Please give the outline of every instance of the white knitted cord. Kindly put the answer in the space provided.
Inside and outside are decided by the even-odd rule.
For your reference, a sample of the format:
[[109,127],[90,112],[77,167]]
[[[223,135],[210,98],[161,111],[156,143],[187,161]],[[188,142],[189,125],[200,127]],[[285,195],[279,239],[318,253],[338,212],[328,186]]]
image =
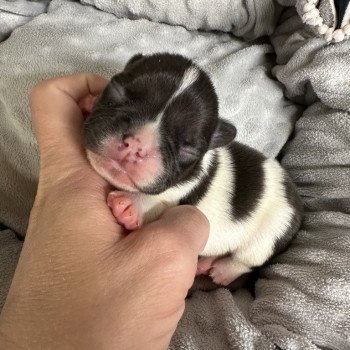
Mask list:
[[335,41],[333,42],[339,42],[350,36],[350,24],[345,25],[344,27],[336,30],[332,27],[330,27],[326,24],[324,22],[317,7],[319,0],[302,0],[303,6],[301,6],[302,12],[302,21],[306,24],[316,27],[319,34],[324,36],[327,42]]

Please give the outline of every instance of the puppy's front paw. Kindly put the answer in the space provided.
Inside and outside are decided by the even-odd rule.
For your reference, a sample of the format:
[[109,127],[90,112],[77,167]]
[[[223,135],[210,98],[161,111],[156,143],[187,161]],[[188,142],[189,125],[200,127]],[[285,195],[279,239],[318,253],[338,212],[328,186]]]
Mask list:
[[212,266],[212,264],[215,259],[215,257],[201,257],[198,259],[196,275],[208,275]]
[[209,275],[212,279],[214,283],[225,286],[229,285],[232,282],[242,275],[251,272],[251,267],[240,261],[231,256],[220,258],[214,261],[210,270]]
[[116,219],[119,224],[123,226],[128,230],[131,231],[135,230],[139,228],[141,224],[141,219],[139,215],[137,207],[133,202],[131,198],[126,193],[118,191],[113,191],[109,193],[107,199],[107,203]]
[[234,278],[231,273],[232,266],[232,262],[225,258],[221,259],[219,259],[214,262],[209,272],[209,276],[212,278],[213,282],[219,285],[226,286],[232,282]]

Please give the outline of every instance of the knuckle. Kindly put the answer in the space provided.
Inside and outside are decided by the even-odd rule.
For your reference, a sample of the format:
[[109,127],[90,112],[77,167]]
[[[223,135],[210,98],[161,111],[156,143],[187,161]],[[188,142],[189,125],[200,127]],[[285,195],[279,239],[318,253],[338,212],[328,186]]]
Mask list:
[[53,85],[52,80],[45,80],[47,81],[42,81],[34,85],[31,89],[29,94],[30,100],[31,102],[35,102],[37,98],[40,98],[44,92],[50,91],[49,90],[52,85]]
[[30,91],[29,96],[31,101],[35,100],[36,96],[40,93],[41,89],[41,84],[43,83],[39,83],[35,85],[30,89]]
[[97,76],[93,73],[89,72],[80,72],[75,75],[75,77],[79,80],[85,81],[85,82],[88,86],[90,81],[91,82],[95,80]]
[[90,80],[96,79],[97,75],[93,73],[89,72],[83,72],[81,73],[80,73],[82,77],[86,78],[87,79],[92,79]]

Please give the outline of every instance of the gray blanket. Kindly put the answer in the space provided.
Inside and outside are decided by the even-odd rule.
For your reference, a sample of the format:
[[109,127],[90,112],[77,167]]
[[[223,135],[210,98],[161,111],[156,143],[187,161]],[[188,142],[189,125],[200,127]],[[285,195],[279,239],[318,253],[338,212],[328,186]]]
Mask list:
[[4,0],[0,0],[0,42],[6,39],[11,33],[15,28],[28,22],[38,15],[42,13],[46,10],[49,0],[33,1],[20,0],[12,1]]
[[[30,128],[26,95],[36,81],[56,75],[88,69],[108,77],[120,69],[129,56],[137,52],[171,51],[180,52],[193,58],[209,72],[219,93],[221,115],[237,124],[240,140],[261,150],[270,156],[276,156],[288,138],[300,108],[283,98],[283,87],[271,78],[271,71],[284,85],[286,95],[293,101],[304,104],[307,108],[297,123],[293,139],[283,149],[283,164],[289,171],[305,200],[306,212],[302,229],[287,251],[275,258],[262,272],[256,284],[254,298],[245,288],[232,294],[226,288],[208,292],[196,292],[187,302],[185,313],[170,345],[170,349],[275,349],[277,344],[281,349],[350,349],[350,263],[348,258],[350,251],[350,165],[349,138],[350,132],[348,79],[350,40],[329,46],[305,29],[294,9],[284,9],[278,27],[273,28],[282,8],[269,0],[224,0],[201,6],[199,0],[180,0],[178,8],[159,0],[140,1],[141,5],[127,6],[128,1],[88,0],[83,2],[96,5],[101,10],[68,1],[53,0],[46,16],[40,16],[14,31],[9,39],[0,44],[0,130],[1,143],[0,163],[4,165],[0,170],[0,221],[21,233],[25,228],[37,181],[37,158],[34,140]],[[1,275],[0,303],[4,299],[21,245],[10,230],[0,231],[0,250]],[[210,29],[228,31],[249,39],[272,33],[271,39],[277,55],[277,66],[274,61],[272,46],[263,42],[248,42],[223,33],[202,32]],[[279,0],[282,5],[293,5],[287,0]]]

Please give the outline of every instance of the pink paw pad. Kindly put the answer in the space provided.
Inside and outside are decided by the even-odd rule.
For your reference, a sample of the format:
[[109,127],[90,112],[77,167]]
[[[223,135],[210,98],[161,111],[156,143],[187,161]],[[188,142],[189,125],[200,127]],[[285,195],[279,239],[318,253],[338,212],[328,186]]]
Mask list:
[[112,191],[114,192],[110,192],[107,198],[107,204],[111,209],[114,216],[119,224],[123,226],[128,230],[132,231],[138,229],[140,226],[140,222],[137,209],[130,198],[126,194],[122,192],[116,191]]

